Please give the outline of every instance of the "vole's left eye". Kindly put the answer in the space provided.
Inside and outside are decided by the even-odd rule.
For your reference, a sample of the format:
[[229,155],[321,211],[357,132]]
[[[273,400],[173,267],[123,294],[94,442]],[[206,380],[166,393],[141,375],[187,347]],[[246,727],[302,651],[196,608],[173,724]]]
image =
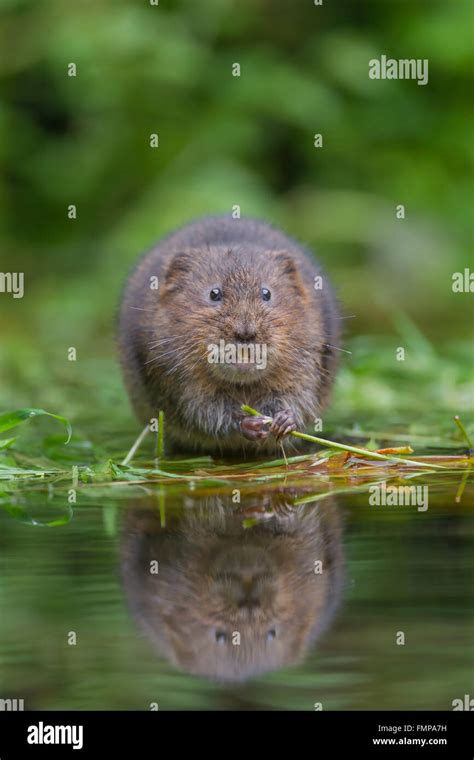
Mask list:
[[266,637],[268,641],[274,640],[276,637],[276,630],[274,629],[270,629],[267,633]]
[[271,297],[271,293],[269,289],[265,288],[261,288],[261,295],[263,300],[265,301],[269,301]]
[[222,299],[222,292],[220,288],[213,288],[210,292],[209,296],[211,300],[215,302],[223,300]]

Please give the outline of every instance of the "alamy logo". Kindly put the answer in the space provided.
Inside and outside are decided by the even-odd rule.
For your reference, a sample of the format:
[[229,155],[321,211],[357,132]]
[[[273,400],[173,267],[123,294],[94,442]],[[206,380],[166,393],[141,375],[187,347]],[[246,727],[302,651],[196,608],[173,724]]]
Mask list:
[[416,506],[418,511],[423,512],[428,509],[428,486],[387,486],[385,482],[381,484],[373,485],[369,487],[369,506]]
[[209,344],[207,348],[208,352],[208,362],[212,364],[246,364],[255,365],[257,369],[261,370],[266,368],[267,360],[267,348],[266,344],[250,343],[226,343],[222,338],[218,344]]
[[24,699],[0,699],[0,711],[24,711]]
[[465,694],[463,699],[459,698],[452,700],[452,705],[453,711],[474,711],[474,698],[471,698],[469,694]]
[[380,59],[371,59],[369,62],[369,78],[374,79],[410,79],[417,80],[417,85],[426,85],[428,82],[428,59],[393,59],[386,56],[382,55]]
[[471,272],[469,268],[464,268],[463,272],[457,272],[453,273],[452,278],[452,291],[456,293],[465,292],[474,292],[474,272]]
[[83,745],[83,725],[46,725],[42,722],[36,725],[30,725],[28,728],[27,742],[30,744],[65,744],[72,745],[73,749],[82,749]]
[[13,298],[23,298],[24,294],[24,273],[10,272],[0,272],[0,293],[8,293],[13,295]]

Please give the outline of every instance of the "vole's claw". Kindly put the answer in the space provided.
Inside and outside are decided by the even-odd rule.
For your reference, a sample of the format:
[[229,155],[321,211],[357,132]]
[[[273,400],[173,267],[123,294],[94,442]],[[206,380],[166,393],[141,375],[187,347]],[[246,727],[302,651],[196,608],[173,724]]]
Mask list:
[[257,416],[245,416],[240,422],[240,427],[244,437],[251,441],[258,441],[265,440],[269,434],[269,429],[268,418]]
[[293,412],[289,410],[282,410],[273,416],[273,421],[270,427],[270,431],[275,437],[279,441],[286,436],[295,430],[297,426],[294,417]]
[[290,501],[281,496],[277,496],[271,504],[273,512],[276,517],[284,519],[289,518],[295,515],[296,509]]

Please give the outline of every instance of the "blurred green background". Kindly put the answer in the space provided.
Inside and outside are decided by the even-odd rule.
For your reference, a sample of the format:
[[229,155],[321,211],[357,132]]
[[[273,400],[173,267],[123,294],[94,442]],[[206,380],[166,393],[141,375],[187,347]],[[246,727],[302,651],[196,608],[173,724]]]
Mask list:
[[[460,514],[473,500],[467,487],[460,506],[454,502],[459,476],[431,485],[429,517],[395,510],[374,513],[363,496],[354,494],[340,503],[349,516],[346,537],[348,579],[345,606],[332,631],[306,665],[230,693],[175,672],[156,660],[129,620],[118,578],[119,540],[107,531],[120,493],[114,484],[80,489],[74,521],[53,530],[22,523],[21,504],[36,514],[64,512],[66,480],[55,482],[57,467],[90,466],[110,479],[109,458],[119,461],[136,437],[137,428],[120,378],[115,341],[115,316],[121,288],[136,258],[163,234],[201,214],[228,212],[238,203],[244,215],[266,218],[314,249],[337,287],[345,317],[345,347],[333,402],[324,421],[324,435],[363,443],[410,442],[417,451],[466,450],[452,417],[458,412],[468,428],[473,405],[472,294],[452,292],[452,274],[472,265],[472,137],[473,5],[471,0],[377,0],[313,4],[313,0],[160,0],[158,7],[141,0],[0,0],[0,258],[0,272],[25,272],[25,298],[0,293],[0,411],[33,405],[69,417],[75,433],[68,447],[57,423],[41,418],[22,428],[11,448],[0,451],[1,501],[0,569],[0,697],[26,697],[27,707],[108,707],[141,709],[155,698],[169,707],[311,707],[322,695],[328,708],[450,709],[452,699],[467,692],[472,659],[472,524]],[[368,61],[383,54],[397,58],[429,58],[429,83],[369,80]],[[393,645],[393,632],[407,626],[409,646],[403,653]],[[76,627],[85,646],[66,648],[65,634]],[[151,133],[159,134],[159,149],[149,148]],[[396,219],[396,205],[405,205],[406,219]],[[68,205],[77,205],[77,220],[68,219]],[[405,362],[395,360],[398,346],[406,348]],[[314,148],[314,134],[323,134],[323,148]],[[68,361],[68,347],[77,348],[77,362]],[[77,64],[77,77],[66,75],[69,63]],[[231,76],[234,62],[241,63],[241,77]],[[34,473],[53,472],[43,485]]]
[[[112,410],[131,421],[115,358],[115,312],[122,284],[136,257],[163,234],[201,214],[226,212],[239,203],[243,215],[260,216],[278,225],[316,250],[337,287],[345,315],[346,345],[354,354],[345,361],[339,382],[339,408],[344,416],[367,410],[413,412],[412,398],[425,381],[426,394],[415,402],[456,411],[469,403],[468,377],[472,356],[466,342],[472,335],[472,302],[468,293],[452,293],[452,273],[468,267],[471,242],[472,178],[472,2],[402,1],[326,3],[317,8],[311,0],[199,0],[161,0],[157,7],[144,0],[1,0],[0,36],[2,41],[0,131],[2,172],[1,271],[25,271],[25,298],[19,301],[1,293],[1,407],[40,404],[71,415],[84,397]],[[368,79],[368,60],[381,56],[429,58],[429,84],[421,87],[414,81],[376,81]],[[403,368],[394,358],[398,345],[409,349]],[[67,347],[77,347],[78,362],[67,362]],[[68,204],[77,205],[77,220],[67,219]],[[396,219],[396,205],[405,204],[406,219]],[[151,133],[159,134],[159,148],[149,148]],[[323,134],[323,148],[313,147],[315,133]],[[231,76],[234,62],[241,63],[241,77]],[[71,62],[77,65],[77,77],[66,75]]]

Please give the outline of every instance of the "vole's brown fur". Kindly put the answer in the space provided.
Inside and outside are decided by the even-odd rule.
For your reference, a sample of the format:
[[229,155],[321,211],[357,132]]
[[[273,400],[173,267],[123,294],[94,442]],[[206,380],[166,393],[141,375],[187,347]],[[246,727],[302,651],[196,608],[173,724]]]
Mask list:
[[[302,430],[320,416],[327,401],[335,370],[339,325],[337,305],[329,283],[310,254],[284,233],[258,220],[209,217],[192,223],[167,237],[141,259],[127,284],[121,305],[119,325],[121,358],[127,386],[137,415],[144,422],[156,417],[159,409],[164,409],[167,422],[167,440],[175,449],[242,454],[269,453],[278,449],[278,439],[296,428]],[[222,339],[225,344],[266,345],[267,360],[265,369],[208,363],[208,346],[218,345]],[[276,420],[271,428],[262,419],[244,417],[240,409],[242,404],[247,404]],[[210,298],[210,290],[220,288],[222,300],[214,303]],[[270,301],[263,300],[262,287],[271,291]],[[315,287],[315,279],[322,276],[322,288]],[[298,441],[291,436],[291,445]]]

